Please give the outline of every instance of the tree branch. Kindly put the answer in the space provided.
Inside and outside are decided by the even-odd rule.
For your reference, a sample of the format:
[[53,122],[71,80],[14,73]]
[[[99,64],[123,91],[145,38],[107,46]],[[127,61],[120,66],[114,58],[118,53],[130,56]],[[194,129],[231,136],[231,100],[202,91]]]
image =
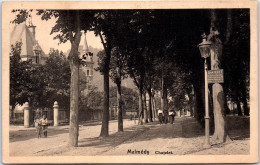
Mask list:
[[107,48],[106,43],[105,43],[102,35],[100,31],[98,31],[98,33],[100,37],[102,43],[106,53],[107,53]]
[[138,88],[140,87],[140,83],[139,85],[138,82],[134,73],[132,69],[129,69],[130,72],[133,78],[135,83]]
[[226,33],[226,37],[225,44],[227,44],[229,42],[232,31],[232,10],[228,9],[227,12],[227,24]]

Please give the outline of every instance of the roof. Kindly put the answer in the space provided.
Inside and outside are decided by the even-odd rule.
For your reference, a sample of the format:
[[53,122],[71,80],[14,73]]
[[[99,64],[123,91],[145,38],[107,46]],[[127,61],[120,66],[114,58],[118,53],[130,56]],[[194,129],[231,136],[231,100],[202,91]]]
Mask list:
[[[25,55],[29,55],[34,56],[33,47],[37,42],[28,27],[25,23],[21,23],[21,24],[16,25],[12,31],[11,34],[10,38],[11,38],[10,42],[12,42],[9,44],[15,44],[17,42],[21,41],[22,43],[21,52],[21,56]],[[48,57],[46,55],[40,46],[39,47],[41,51],[41,55],[44,57]]]
[[84,33],[84,37],[83,50],[82,49],[83,53],[85,53],[89,52],[89,50],[86,38],[86,33]]

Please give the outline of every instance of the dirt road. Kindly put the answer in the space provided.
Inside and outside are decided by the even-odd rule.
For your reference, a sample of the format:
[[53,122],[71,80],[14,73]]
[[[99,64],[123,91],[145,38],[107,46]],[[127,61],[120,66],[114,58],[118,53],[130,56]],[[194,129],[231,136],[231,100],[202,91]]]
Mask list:
[[[68,138],[69,134],[69,127],[67,124],[66,126],[50,127],[48,129],[48,138],[42,138],[38,139],[37,137],[35,128],[23,128],[22,126],[16,127],[18,126],[10,127],[10,155],[13,156],[26,156],[41,155],[41,153],[45,153],[51,150],[58,148],[63,148],[67,143]],[[96,138],[99,136],[101,128],[101,122],[96,122],[92,123],[89,123],[85,125],[80,125],[79,130],[79,146],[85,139],[91,139]],[[113,134],[117,132],[117,121],[109,121],[110,125],[109,134]],[[134,121],[124,120],[124,128],[126,129],[135,125]]]
[[11,130],[10,135],[10,155],[15,156],[50,156],[54,155],[81,156],[88,155],[92,156],[97,155],[172,155],[199,154],[249,154],[249,138],[247,128],[241,130],[241,127],[234,128],[231,132],[231,137],[242,137],[225,144],[215,144],[209,149],[203,149],[204,135],[204,130],[194,118],[186,117],[183,118],[176,118],[173,124],[166,124],[160,125],[157,121],[140,126],[134,124],[134,121],[124,120],[124,132],[117,132],[117,121],[110,121],[109,128],[110,136],[105,138],[98,137],[100,132],[101,127],[100,123],[91,123],[84,126],[80,126],[79,143],[79,147],[75,148],[67,148],[66,146],[68,138],[68,126],[50,127],[49,131],[48,138],[37,139],[34,129]]

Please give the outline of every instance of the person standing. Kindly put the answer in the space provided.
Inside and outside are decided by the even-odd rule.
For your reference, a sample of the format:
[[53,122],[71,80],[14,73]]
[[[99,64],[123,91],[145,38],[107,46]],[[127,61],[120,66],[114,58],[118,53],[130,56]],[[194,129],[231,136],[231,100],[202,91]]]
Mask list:
[[45,138],[46,136],[47,138],[47,133],[48,121],[46,115],[42,115],[44,116],[40,119],[41,127],[42,125],[42,130]]
[[158,113],[160,125],[161,124],[163,123],[163,111],[160,109],[158,109]]
[[172,125],[174,120],[175,114],[174,108],[173,108],[169,110],[169,114],[170,122]]

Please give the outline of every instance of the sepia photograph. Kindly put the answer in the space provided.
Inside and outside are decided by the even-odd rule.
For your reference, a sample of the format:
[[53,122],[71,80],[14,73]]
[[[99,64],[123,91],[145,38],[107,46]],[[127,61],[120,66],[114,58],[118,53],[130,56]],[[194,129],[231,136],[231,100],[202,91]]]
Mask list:
[[245,0],[240,2],[234,1],[214,1],[199,1],[115,2],[104,1],[78,2],[74,1],[66,2],[3,2],[2,9],[2,124],[2,150],[4,163],[150,163],[258,163],[258,82],[257,1]]

